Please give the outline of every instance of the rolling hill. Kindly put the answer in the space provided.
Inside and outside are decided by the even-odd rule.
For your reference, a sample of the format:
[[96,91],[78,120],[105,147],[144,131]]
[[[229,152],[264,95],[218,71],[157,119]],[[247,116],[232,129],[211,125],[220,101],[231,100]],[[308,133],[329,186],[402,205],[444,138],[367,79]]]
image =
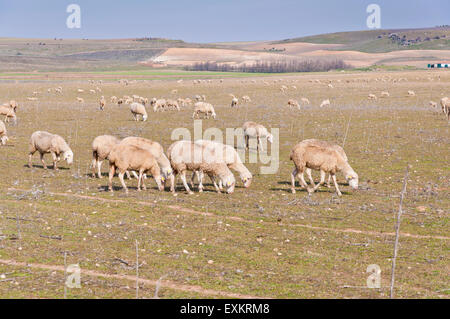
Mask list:
[[129,70],[155,68],[181,68],[200,62],[209,62],[224,63],[233,65],[250,64],[262,61],[339,59],[354,67],[368,67],[374,65],[404,65],[422,68],[428,63],[450,61],[450,26],[421,29],[377,30],[332,33],[277,41],[241,42],[214,43],[206,44],[188,43],[183,41],[157,38],[113,39],[95,40],[89,39],[28,39],[0,38],[0,71],[5,72],[76,71]]

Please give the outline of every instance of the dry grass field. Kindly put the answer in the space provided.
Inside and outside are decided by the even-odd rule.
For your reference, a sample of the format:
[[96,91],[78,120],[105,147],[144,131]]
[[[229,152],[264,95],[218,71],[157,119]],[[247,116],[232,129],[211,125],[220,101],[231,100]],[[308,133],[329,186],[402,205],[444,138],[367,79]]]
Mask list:
[[[450,125],[439,111],[428,106],[430,100],[438,102],[441,97],[450,95],[450,72],[436,71],[372,72],[339,72],[229,78],[211,77],[211,83],[194,84],[189,78],[180,83],[173,77],[149,80],[144,77],[126,86],[107,79],[101,84],[88,84],[89,75],[67,73],[57,79],[14,79],[13,75],[0,83],[0,103],[14,99],[19,102],[17,126],[7,125],[10,141],[0,149],[0,276],[0,296],[7,298],[64,298],[64,264],[79,264],[81,268],[81,288],[67,289],[67,298],[135,298],[136,240],[139,254],[139,298],[154,298],[156,282],[161,278],[158,298],[230,298],[253,297],[292,298],[388,298],[394,237],[394,224],[406,167],[411,164],[402,220],[399,253],[397,261],[395,296],[399,298],[448,298],[449,291]],[[192,106],[176,111],[154,113],[148,106],[149,118],[147,122],[134,122],[127,105],[107,104],[104,112],[98,109],[98,100],[102,94],[107,98],[135,94],[147,97],[191,97],[203,93],[215,107],[218,118],[203,120],[203,129],[241,127],[245,121],[252,120],[280,130],[280,159],[278,172],[271,175],[260,174],[260,164],[246,164],[254,176],[251,188],[245,189],[240,181],[233,195],[217,194],[207,179],[205,193],[186,194],[178,177],[177,197],[167,191],[158,193],[153,179],[146,180],[151,189],[137,193],[137,179],[125,180],[131,191],[128,196],[120,187],[119,179],[114,177],[115,193],[106,192],[108,163],[103,163],[104,179],[91,178],[91,142],[97,135],[140,136],[160,142],[166,150],[172,142],[170,138],[172,130],[181,126],[193,130]],[[298,186],[296,195],[289,192],[290,174],[294,166],[288,156],[293,145],[305,138],[318,138],[344,145],[350,164],[359,175],[360,189],[352,190],[338,174],[343,196],[337,197],[333,189],[323,187],[311,196]],[[37,154],[33,157],[34,169],[26,167],[30,134],[37,130],[45,130],[64,136],[74,152],[74,163],[70,166],[61,161],[59,171],[43,170]],[[381,289],[368,289],[366,269],[371,263],[381,266]],[[300,110],[290,110],[286,105],[288,99],[306,97],[312,102]],[[248,95],[253,101],[231,110],[229,93],[239,96]],[[63,94],[47,93],[47,88],[63,87]],[[331,99],[331,106],[319,108],[321,100]],[[89,90],[99,86],[102,93],[90,94]],[[37,90],[38,101],[26,100]],[[367,99],[369,92],[378,95],[377,101]],[[381,98],[380,91],[389,91],[391,97]],[[407,90],[414,90],[417,97],[407,97]],[[280,91],[281,85],[289,86],[286,93]],[[85,103],[76,102],[76,97],[84,97]],[[46,163],[51,165],[51,157],[47,154]],[[78,88],[84,89],[86,93],[77,93]],[[326,86],[332,80],[333,89]]]

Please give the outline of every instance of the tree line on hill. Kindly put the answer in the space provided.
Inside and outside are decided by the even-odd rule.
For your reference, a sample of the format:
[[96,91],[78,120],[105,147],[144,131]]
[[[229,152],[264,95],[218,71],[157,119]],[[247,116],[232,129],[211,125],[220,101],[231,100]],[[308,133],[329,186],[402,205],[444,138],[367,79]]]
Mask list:
[[304,60],[300,61],[296,60],[284,61],[260,61],[250,64],[232,65],[224,63],[210,62],[211,61],[203,62],[199,62],[184,68],[189,71],[205,71],[228,72],[238,72],[261,73],[279,73],[302,72],[317,72],[351,68],[352,67],[342,60],[336,59],[334,60]]

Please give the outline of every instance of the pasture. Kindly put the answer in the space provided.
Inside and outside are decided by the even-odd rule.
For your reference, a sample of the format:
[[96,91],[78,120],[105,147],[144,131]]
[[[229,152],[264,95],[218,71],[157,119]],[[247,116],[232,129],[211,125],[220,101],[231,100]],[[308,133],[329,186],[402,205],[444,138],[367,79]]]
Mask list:
[[[395,295],[399,298],[448,298],[450,185],[450,152],[449,123],[439,109],[429,108],[428,103],[450,95],[450,72],[436,71],[369,72],[339,72],[230,78],[204,74],[212,80],[193,85],[192,79],[201,77],[198,72],[180,82],[179,77],[159,75],[157,79],[146,79],[146,73],[133,82],[133,74],[126,75],[130,85],[120,84],[108,74],[96,73],[95,80],[106,78],[102,83],[89,84],[89,75],[73,73],[40,79],[10,76],[0,83],[0,103],[13,99],[19,102],[17,126],[7,125],[10,141],[0,148],[0,273],[0,296],[7,298],[64,298],[64,264],[79,264],[81,269],[81,288],[66,289],[67,298],[135,298],[136,240],[138,244],[139,298],[153,298],[158,285],[158,298],[222,298],[259,297],[282,298],[388,298],[394,237],[394,224],[406,167],[411,165],[403,209],[399,254],[397,261]],[[187,195],[178,177],[176,197],[168,191],[158,192],[152,179],[146,180],[149,190],[137,193],[137,179],[125,180],[130,189],[129,196],[121,189],[118,178],[114,177],[115,193],[106,192],[108,161],[103,164],[103,180],[91,177],[91,142],[97,135],[110,134],[118,137],[139,136],[160,142],[166,151],[171,142],[172,129],[183,127],[193,130],[192,106],[182,107],[181,111],[153,112],[147,104],[148,122],[134,122],[127,105],[111,104],[110,97],[135,94],[145,97],[185,98],[203,94],[215,108],[218,118],[202,120],[202,128],[235,128],[250,120],[280,130],[279,168],[275,174],[260,174],[260,164],[245,164],[253,174],[253,184],[246,190],[238,179],[234,194],[217,194],[207,178],[205,192]],[[295,144],[308,137],[343,144],[351,165],[359,176],[359,190],[351,190],[340,173],[338,179],[343,196],[337,198],[333,188],[322,187],[310,197],[298,184],[296,194],[290,193],[290,174],[294,168],[288,154]],[[74,153],[74,164],[59,162],[59,171],[43,170],[37,154],[33,157],[34,168],[26,168],[30,134],[38,129],[64,136]],[[381,267],[381,289],[368,289],[366,269],[372,263]],[[307,97],[312,103],[292,110],[287,107],[287,100]],[[241,104],[232,110],[230,93],[239,97]],[[104,111],[99,111],[98,102],[102,94],[108,102]],[[63,94],[48,93],[47,88],[63,87]],[[323,99],[330,99],[332,105],[318,108]],[[248,95],[253,101],[243,104],[242,95]],[[389,91],[391,97],[381,98],[380,91]],[[37,101],[26,100],[37,90]],[[415,90],[416,97],[407,97],[407,90]],[[370,93],[377,95],[378,100],[367,100]],[[285,93],[279,91],[282,85],[289,87]],[[46,163],[51,165],[51,156],[45,155]],[[77,102],[75,97],[83,97],[84,103]],[[89,93],[95,87],[103,92]]]

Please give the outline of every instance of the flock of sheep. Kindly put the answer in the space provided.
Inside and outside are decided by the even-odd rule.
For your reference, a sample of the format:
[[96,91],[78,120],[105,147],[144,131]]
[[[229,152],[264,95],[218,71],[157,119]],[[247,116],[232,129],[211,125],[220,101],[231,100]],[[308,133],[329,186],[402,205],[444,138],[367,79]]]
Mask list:
[[[122,140],[110,135],[102,135],[95,138],[92,143],[92,159],[93,176],[101,177],[101,165],[104,160],[109,160],[109,178],[108,189],[113,192],[112,181],[116,171],[124,190],[129,193],[123,177],[131,178],[130,171],[138,180],[138,191],[147,189],[144,180],[147,174],[152,175],[160,191],[164,190],[166,183],[170,181],[170,191],[175,193],[176,176],[180,175],[185,190],[191,195],[196,176],[198,181],[198,191],[202,193],[204,173],[209,176],[217,192],[221,192],[225,188],[226,193],[233,193],[237,182],[231,170],[237,172],[245,188],[251,186],[252,174],[244,165],[237,152],[232,146],[207,140],[187,141],[178,141],[169,146],[166,154],[162,146],[157,142],[140,137],[127,137]],[[348,163],[348,159],[342,147],[321,140],[307,139],[294,146],[289,157],[296,165],[291,175],[291,191],[295,194],[295,178],[299,180],[300,184],[310,194],[323,184],[328,173],[327,187],[332,179],[337,193],[341,197],[335,174],[341,171],[352,189],[358,189],[358,175]],[[62,158],[70,165],[73,161],[74,154],[67,143],[61,136],[42,131],[37,131],[31,134],[28,165],[32,168],[32,157],[35,152],[39,152],[41,161],[46,170],[44,154],[51,154],[53,161],[53,168],[57,170],[57,164]],[[180,110],[180,106],[192,105],[193,101],[189,98],[183,99],[150,99],[134,95],[121,97],[111,96],[111,102],[119,104],[127,103],[135,121],[146,121],[148,117],[145,105],[149,103],[154,112],[170,110]],[[273,137],[263,125],[250,121],[243,124],[245,148],[249,149],[249,141],[251,137],[257,140],[257,150],[263,150],[262,138],[273,143]],[[205,96],[196,95],[192,118],[203,115],[207,118],[217,118],[213,105],[207,102]],[[0,115],[5,116],[5,122],[16,121],[18,104],[13,100],[0,106]],[[445,97],[440,100],[442,111],[449,119],[450,116],[450,98]],[[8,140],[5,123],[0,120],[0,142],[4,146]],[[311,170],[320,170],[320,182],[316,185],[311,175]],[[287,104],[290,108],[300,108],[300,103],[290,98]],[[239,99],[232,94],[231,108],[239,105]],[[100,110],[104,110],[107,103],[102,95],[99,102]],[[186,176],[187,170],[192,172],[189,188]],[[241,99],[245,103],[251,101],[250,97],[244,95]],[[330,100],[323,100],[320,106],[330,105]],[[383,90],[380,97],[390,97],[389,93]],[[305,171],[311,184],[310,188],[304,178]],[[308,98],[302,98],[301,103],[310,104]],[[62,94],[62,87],[57,87],[54,92]],[[368,99],[377,99],[376,94],[369,94]],[[437,103],[431,101],[430,106],[437,108]],[[408,96],[415,96],[414,91],[408,91]],[[284,93],[288,88],[282,85],[281,89]],[[101,92],[99,87],[92,93]],[[84,102],[82,98],[77,97],[77,101]],[[84,90],[78,88],[77,92],[82,93]]]

